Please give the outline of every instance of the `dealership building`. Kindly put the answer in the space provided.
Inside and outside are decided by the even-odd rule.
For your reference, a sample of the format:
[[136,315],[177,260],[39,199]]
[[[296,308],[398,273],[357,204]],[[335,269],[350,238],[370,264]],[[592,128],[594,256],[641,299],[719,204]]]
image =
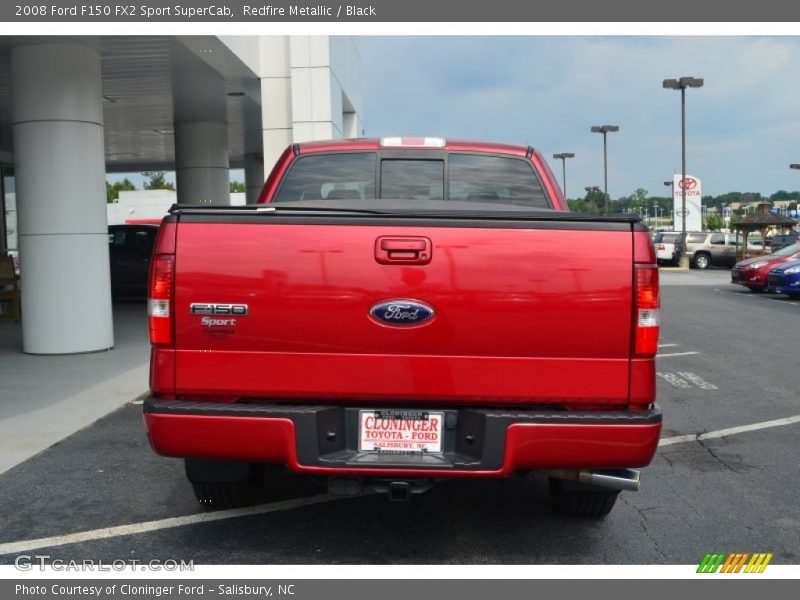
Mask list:
[[179,203],[229,204],[230,169],[244,169],[247,202],[254,202],[267,173],[281,152],[291,143],[321,139],[356,137],[362,135],[359,52],[354,38],[342,36],[103,36],[90,38],[0,37],[0,166],[2,170],[0,251],[19,252],[22,313],[22,350],[34,354],[65,354],[104,350],[114,346],[107,229],[106,174],[151,171],[174,171]]

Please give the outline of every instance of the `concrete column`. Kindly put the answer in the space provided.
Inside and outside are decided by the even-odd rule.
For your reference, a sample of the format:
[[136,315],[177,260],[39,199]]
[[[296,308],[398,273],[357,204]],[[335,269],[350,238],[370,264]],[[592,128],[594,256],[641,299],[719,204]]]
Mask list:
[[288,36],[260,36],[261,88],[261,111],[263,160],[265,171],[269,172],[285,148],[293,142],[292,102],[290,56],[290,42]]
[[104,350],[113,346],[113,337],[106,211],[103,121],[99,54],[95,48],[69,43],[16,46],[10,52],[12,118],[21,264],[23,351],[35,354],[63,354]]
[[172,48],[173,60],[173,114],[175,138],[175,157],[177,196],[178,202],[190,204],[230,204],[229,179],[228,134],[226,107],[225,81],[219,73],[186,47],[178,43]]
[[260,66],[264,170],[267,174],[283,150],[292,143],[323,139],[361,136],[363,127],[359,116],[361,104],[360,57],[354,39],[346,36],[263,36],[260,40]]
[[246,200],[247,204],[252,204],[256,203],[264,183],[265,179],[263,160],[262,155],[250,154],[244,155],[244,169],[246,192]]
[[179,203],[196,204],[206,203],[215,204],[230,204],[229,163],[227,141],[227,123],[200,121],[199,122],[175,122],[175,154],[177,197]]
[[295,142],[325,139],[343,138],[343,123],[342,88],[334,75],[331,63],[330,36],[292,36],[290,43],[291,89],[293,136]]
[[353,112],[343,112],[343,137],[348,138],[357,138],[361,136],[362,129],[360,125],[357,113]]

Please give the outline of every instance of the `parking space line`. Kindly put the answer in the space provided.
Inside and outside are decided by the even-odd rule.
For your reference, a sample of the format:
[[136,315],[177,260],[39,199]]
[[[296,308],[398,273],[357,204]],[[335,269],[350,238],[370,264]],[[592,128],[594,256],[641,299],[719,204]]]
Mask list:
[[0,555],[23,552],[78,543],[144,533],[183,526],[283,511],[352,497],[354,496],[337,496],[325,493],[303,498],[292,499],[250,507],[216,511],[110,527],[45,538],[4,543],[0,543]]
[[661,354],[657,354],[656,356],[657,358],[670,357],[680,356],[693,355],[699,354],[699,352],[697,351],[689,351],[685,352],[673,353]]
[[694,441],[703,441],[709,439],[714,439],[763,429],[800,423],[800,414],[795,416],[736,427],[718,430],[699,434],[684,435],[661,439],[659,442],[659,447]]
[[675,347],[679,345],[676,343],[667,343],[665,344],[658,344],[658,348]]
[[783,304],[787,304],[797,306],[799,303],[792,302],[788,302],[786,298],[782,296],[771,296],[764,294],[745,294],[744,292],[737,290],[722,290],[722,291],[740,296],[746,298],[759,299],[763,301],[770,301],[779,302]]
[[684,371],[680,372],[657,372],[656,375],[674,387],[682,389],[695,389],[691,387],[694,385],[696,389],[707,391],[712,390],[719,390],[718,386],[705,380],[700,376],[692,372]]

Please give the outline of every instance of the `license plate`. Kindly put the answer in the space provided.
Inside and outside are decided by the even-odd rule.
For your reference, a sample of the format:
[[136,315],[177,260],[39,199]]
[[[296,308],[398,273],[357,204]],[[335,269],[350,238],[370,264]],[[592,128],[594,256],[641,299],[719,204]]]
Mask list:
[[359,452],[394,453],[406,454],[413,453],[442,453],[444,413],[440,412],[393,410],[360,410],[359,429]]

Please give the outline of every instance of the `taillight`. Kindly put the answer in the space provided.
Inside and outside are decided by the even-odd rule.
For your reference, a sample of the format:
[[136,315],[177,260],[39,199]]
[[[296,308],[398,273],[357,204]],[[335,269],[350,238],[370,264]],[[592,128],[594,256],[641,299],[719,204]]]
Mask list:
[[148,302],[149,327],[151,345],[170,345],[172,341],[173,308],[172,304],[174,268],[174,255],[166,254],[154,255],[151,263]]
[[634,295],[635,301],[634,356],[639,357],[654,357],[657,351],[660,323],[660,297],[658,268],[653,265],[635,265],[635,288]]
[[665,250],[665,245],[663,244],[659,244],[658,249],[662,251]]

